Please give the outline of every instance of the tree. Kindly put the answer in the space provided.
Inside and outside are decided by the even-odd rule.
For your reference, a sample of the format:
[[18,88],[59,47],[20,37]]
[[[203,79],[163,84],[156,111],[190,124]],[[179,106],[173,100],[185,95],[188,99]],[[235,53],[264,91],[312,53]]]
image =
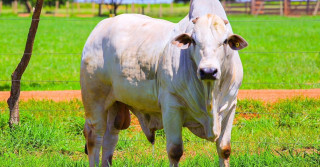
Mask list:
[[18,125],[20,120],[19,115],[19,108],[20,86],[20,81],[23,74],[26,69],[31,58],[33,47],[34,41],[36,34],[38,26],[40,20],[39,20],[43,4],[43,0],[37,0],[35,7],[35,10],[32,17],[31,24],[29,31],[25,48],[23,56],[20,62],[11,76],[12,82],[10,96],[7,102],[10,112],[9,126],[13,128],[13,125]]
[[29,1],[30,0],[25,0],[24,2],[26,7],[27,13],[31,13],[32,11],[32,7]]
[[99,7],[99,16],[102,16],[102,5],[104,5],[106,1],[106,4],[108,4],[112,6],[112,9],[110,9],[108,8],[110,12],[111,15],[112,13],[116,16],[117,15],[117,11],[118,7],[122,4],[122,0],[100,0]]
[[117,11],[118,7],[122,4],[122,0],[109,0],[109,4],[112,5],[113,9],[114,10],[110,10],[114,12],[113,13],[116,17],[117,13]]

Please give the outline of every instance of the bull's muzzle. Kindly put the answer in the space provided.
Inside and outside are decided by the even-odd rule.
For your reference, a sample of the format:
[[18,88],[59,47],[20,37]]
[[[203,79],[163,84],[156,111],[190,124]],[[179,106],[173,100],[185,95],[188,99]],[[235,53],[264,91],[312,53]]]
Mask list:
[[214,68],[200,68],[199,72],[201,80],[216,80],[217,78],[218,73],[218,69]]

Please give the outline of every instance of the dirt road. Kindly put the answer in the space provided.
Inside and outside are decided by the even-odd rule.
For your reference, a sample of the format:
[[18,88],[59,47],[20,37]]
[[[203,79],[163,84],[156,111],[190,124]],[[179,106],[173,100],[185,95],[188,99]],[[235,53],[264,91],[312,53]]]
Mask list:
[[[307,89],[285,90],[273,90],[267,89],[269,90],[240,90],[239,93],[238,98],[241,99],[249,99],[262,100],[266,102],[274,102],[280,99],[292,98],[295,97],[300,96],[314,98],[320,98],[320,89]],[[46,99],[56,101],[64,101],[74,99],[80,99],[81,101],[81,94],[80,90],[69,90],[65,91],[22,91],[20,96],[20,100],[24,100],[25,101],[31,99],[39,100]],[[10,95],[10,91],[0,91],[0,101],[6,101]]]

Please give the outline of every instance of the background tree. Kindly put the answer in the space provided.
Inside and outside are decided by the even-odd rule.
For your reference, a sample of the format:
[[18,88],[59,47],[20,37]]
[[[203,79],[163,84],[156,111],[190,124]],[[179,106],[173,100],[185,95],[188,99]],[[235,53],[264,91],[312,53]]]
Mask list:
[[107,6],[110,14],[114,14],[115,16],[117,15],[117,11],[118,7],[122,4],[122,0],[101,0],[99,4],[99,16],[102,16],[102,5],[106,5],[104,4],[111,5],[112,7],[110,10],[109,6]]
[[122,4],[122,0],[109,0],[109,5],[113,6],[112,7],[112,10],[109,10],[113,12],[112,13],[116,16],[117,15],[117,11],[118,7]]

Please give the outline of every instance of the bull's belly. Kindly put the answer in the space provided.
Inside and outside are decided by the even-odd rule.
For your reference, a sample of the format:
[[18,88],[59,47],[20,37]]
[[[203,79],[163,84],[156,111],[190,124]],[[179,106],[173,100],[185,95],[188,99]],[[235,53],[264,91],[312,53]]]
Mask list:
[[158,99],[156,85],[156,80],[143,80],[138,82],[129,80],[124,78],[119,78],[115,81],[114,79],[113,86],[114,95],[116,99],[116,100],[126,104],[135,109],[138,110],[143,113],[147,113],[160,112],[160,108],[158,104]]

